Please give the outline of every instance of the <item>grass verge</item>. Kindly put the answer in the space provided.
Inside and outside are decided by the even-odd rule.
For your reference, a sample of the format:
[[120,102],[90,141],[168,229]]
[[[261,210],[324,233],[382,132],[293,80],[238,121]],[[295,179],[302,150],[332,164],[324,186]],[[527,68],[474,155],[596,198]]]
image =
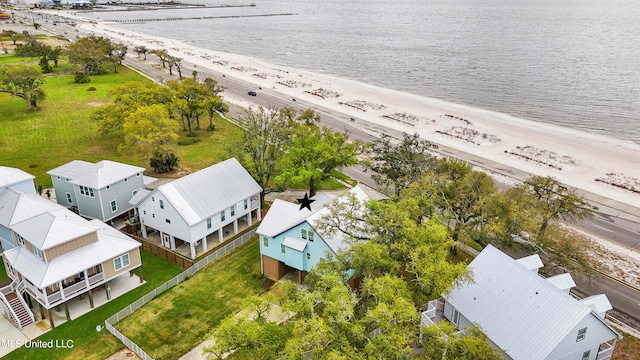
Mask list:
[[212,329],[225,317],[240,310],[243,300],[248,297],[260,293],[264,290],[262,278],[260,274],[259,249],[257,237],[224,257],[201,270],[192,277],[156,298],[116,325],[123,334],[136,343],[155,359],[176,359],[185,354],[206,339]]
[[56,348],[52,349],[20,348],[6,355],[3,359],[27,359],[32,360],[41,359],[45,360],[54,359],[76,359],[80,360],[89,359],[99,360],[125,347],[122,343],[105,330],[98,333],[95,325],[103,326],[106,319],[168,280],[180,273],[183,269],[165,260],[147,252],[141,250],[142,262],[142,273],[147,283],[101,306],[86,314],[62,325],[42,335],[38,339],[43,341],[54,340],[59,340],[63,341],[72,340],[74,345],[72,349]]

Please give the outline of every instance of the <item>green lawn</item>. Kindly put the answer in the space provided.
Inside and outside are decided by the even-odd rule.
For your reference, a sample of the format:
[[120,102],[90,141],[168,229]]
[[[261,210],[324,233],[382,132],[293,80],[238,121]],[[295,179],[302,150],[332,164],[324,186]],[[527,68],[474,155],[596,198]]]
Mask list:
[[177,359],[205,340],[210,331],[225,317],[240,310],[243,300],[264,290],[260,273],[259,248],[256,237],[226,256],[201,270],[189,279],[159,296],[116,325],[123,334],[136,343],[155,359]]
[[[98,134],[96,124],[89,119],[91,110],[110,101],[106,93],[114,87],[128,81],[150,81],[128,68],[120,67],[118,73],[98,76],[92,76],[89,84],[74,84],[72,75],[51,75],[46,77],[46,83],[42,86],[47,98],[40,102],[37,110],[31,110],[27,102],[21,99],[4,93],[0,94],[0,164],[19,168],[36,176],[36,185],[51,186],[51,179],[45,172],[75,159],[95,162],[105,159],[123,162],[148,168],[148,161],[139,157],[124,156],[118,153],[117,147],[122,141],[121,136],[116,134],[102,136]],[[190,173],[228,158],[231,150],[242,135],[241,129],[219,118],[213,120],[217,131],[198,130],[198,136],[203,141],[187,146],[176,146],[181,168]],[[0,64],[10,62],[21,58],[1,56]],[[97,91],[86,91],[90,87],[95,87]],[[180,132],[181,138],[186,136],[186,132]],[[203,128],[209,124],[206,118]]]
[[8,278],[5,267],[3,262],[3,258],[1,256],[0,259],[0,282]]
[[168,280],[180,273],[183,269],[161,258],[141,250],[143,276],[147,283],[124,295],[78,318],[64,324],[42,335],[39,339],[43,341],[53,340],[73,340],[74,344],[73,349],[28,349],[23,347],[14,351],[7,355],[2,359],[27,359],[32,360],[41,359],[45,360],[54,359],[76,359],[80,360],[89,359],[100,360],[125,346],[104,329],[99,334],[95,329],[97,324],[103,326],[106,319]]

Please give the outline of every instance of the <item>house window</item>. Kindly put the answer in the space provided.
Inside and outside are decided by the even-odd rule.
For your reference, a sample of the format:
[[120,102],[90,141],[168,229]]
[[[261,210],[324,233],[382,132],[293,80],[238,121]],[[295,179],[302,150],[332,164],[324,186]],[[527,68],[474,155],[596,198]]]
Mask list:
[[139,177],[140,175],[140,173],[138,173],[137,172],[136,177]]
[[152,201],[155,201],[155,199],[156,198],[152,197]]
[[57,176],[57,179],[60,180],[61,179],[60,176]]
[[42,251],[38,248],[34,246],[33,249],[34,254],[39,258],[42,259],[43,257]]
[[121,256],[116,258],[113,260],[114,264],[114,267],[116,271],[119,270],[124,267],[128,266],[130,263],[129,258],[129,254],[125,254]]
[[246,210],[248,207],[248,200],[246,199],[244,199],[244,209]]
[[143,215],[146,215],[146,210],[143,210]]
[[225,221],[225,211],[222,211],[220,214],[221,221]]
[[127,182],[128,180],[128,178],[124,178],[124,180],[122,181]]
[[281,244],[280,248],[281,252],[281,253],[285,253],[285,246]]
[[152,218],[155,218],[155,214],[152,214]]
[[576,342],[581,341],[586,337],[587,328],[583,328],[579,330],[578,333]]
[[165,219],[166,223],[170,223],[169,224],[171,223],[170,219],[166,219],[166,221]]
[[10,263],[7,262],[7,267],[8,271],[11,275],[15,275],[14,270]]
[[231,207],[230,210],[230,214],[231,216],[235,216],[235,205]]
[[314,235],[313,231],[309,230],[301,229],[301,235],[302,239],[312,242],[314,241]]
[[459,324],[459,315],[460,315],[458,311],[454,309],[453,312],[453,322],[457,327]]
[[132,196],[135,196],[139,190],[139,189],[132,191]]
[[68,182],[69,182],[69,178],[65,178],[65,181]]
[[590,350],[588,350],[584,352],[582,356],[582,360],[589,360],[590,356]]
[[89,187],[83,186],[79,186],[80,192],[83,195],[91,197],[94,197],[94,189]]
[[311,259],[311,255],[308,251],[306,254],[306,259],[309,260]]
[[269,241],[267,240],[270,240],[266,237],[263,237],[263,245],[264,247],[268,247],[269,245]]
[[106,188],[106,190],[110,190],[111,187],[109,186],[111,185],[107,185]]
[[117,210],[117,205],[116,200],[112,200],[110,203],[111,209],[112,212],[116,212]]
[[207,218],[207,229],[210,229],[212,226],[211,222],[211,218]]
[[18,243],[23,246],[25,245],[25,241],[23,237],[19,235],[17,235]]
[[163,200],[160,199],[159,202],[161,210],[162,209],[164,209],[164,205]]
[[72,198],[70,193],[68,192],[66,192],[66,196],[67,202],[71,204],[72,202]]

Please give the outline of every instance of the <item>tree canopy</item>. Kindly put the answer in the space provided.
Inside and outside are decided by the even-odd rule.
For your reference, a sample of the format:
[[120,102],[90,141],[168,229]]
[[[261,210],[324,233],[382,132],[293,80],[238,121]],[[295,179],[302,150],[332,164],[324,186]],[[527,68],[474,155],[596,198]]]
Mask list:
[[44,91],[41,88],[45,81],[41,73],[32,67],[17,65],[5,66],[0,67],[0,92],[4,92],[23,99],[28,102],[32,109],[36,109],[38,101],[44,100],[46,96]]
[[120,62],[126,51],[126,46],[114,43],[110,40],[104,37],[90,35],[79,39],[69,45],[66,51],[70,62],[77,65],[86,75],[98,75],[108,72],[108,65],[113,64],[116,71],[116,63]]

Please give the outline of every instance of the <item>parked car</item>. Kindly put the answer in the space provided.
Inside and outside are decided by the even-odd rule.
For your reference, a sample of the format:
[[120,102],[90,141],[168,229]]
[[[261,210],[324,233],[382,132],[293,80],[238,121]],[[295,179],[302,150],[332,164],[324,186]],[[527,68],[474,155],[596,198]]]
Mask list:
[[256,91],[250,90],[249,92],[248,90],[248,95],[255,96],[257,95]]

